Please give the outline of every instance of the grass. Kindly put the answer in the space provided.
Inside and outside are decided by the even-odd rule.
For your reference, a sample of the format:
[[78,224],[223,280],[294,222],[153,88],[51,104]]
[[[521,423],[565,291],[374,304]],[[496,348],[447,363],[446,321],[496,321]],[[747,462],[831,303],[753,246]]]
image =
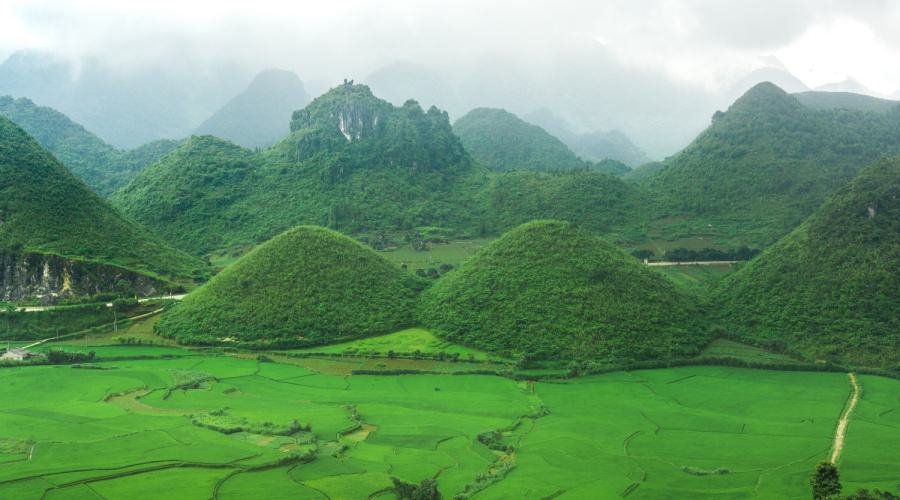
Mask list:
[[[210,498],[230,499],[247,497],[366,498],[390,486],[391,475],[413,484],[436,475],[443,498],[452,498],[480,475],[496,468],[500,455],[475,439],[483,430],[502,429],[500,445],[515,447],[514,467],[506,477],[478,493],[476,498],[541,498],[559,494],[574,498],[659,498],[674,495],[689,498],[807,498],[809,493],[808,477],[815,463],[829,454],[835,425],[849,393],[848,376],[836,373],[780,372],[717,367],[692,367],[612,373],[568,380],[564,383],[528,383],[484,375],[335,376],[316,373],[300,366],[226,357],[118,361],[116,370],[82,370],[45,366],[7,369],[0,387],[0,463],[0,498],[77,498],[92,491],[105,497],[141,498],[177,482],[186,486],[173,494],[179,498]],[[846,446],[839,463],[845,488],[872,487],[896,490],[900,463],[895,452],[900,431],[900,382],[861,374],[862,396],[852,416]],[[227,435],[190,424],[192,418],[248,422],[265,429],[296,420],[303,426],[309,424],[316,439],[304,432],[282,437],[261,429]],[[165,393],[175,369],[213,376],[197,388]],[[755,357],[755,349],[719,340],[708,349]],[[311,463],[277,464],[280,459],[316,447],[320,453]],[[114,401],[142,394],[133,406],[106,403],[107,396],[141,388]],[[550,413],[540,418],[519,418],[543,407]],[[35,442],[32,460],[23,450]],[[728,474],[691,474],[726,469]]]
[[409,270],[437,268],[446,263],[455,267],[473,255],[496,238],[479,238],[481,239],[458,240],[442,244],[428,244],[428,251],[414,251],[409,244],[403,244],[395,249],[379,252],[384,257],[398,265],[406,265]]
[[389,350],[398,355],[411,355],[416,351],[431,355],[436,355],[442,351],[449,357],[455,353],[459,353],[462,360],[472,360],[483,361],[489,359],[507,359],[438,338],[427,330],[420,328],[411,328],[394,333],[308,349],[302,352],[334,354],[373,355],[386,356]]

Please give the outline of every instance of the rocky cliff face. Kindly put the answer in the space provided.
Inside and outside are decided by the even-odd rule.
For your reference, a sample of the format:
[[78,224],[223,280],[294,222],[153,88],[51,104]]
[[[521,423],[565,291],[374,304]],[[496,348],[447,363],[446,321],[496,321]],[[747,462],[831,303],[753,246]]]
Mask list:
[[125,281],[138,296],[144,297],[156,295],[162,284],[140,274],[117,267],[68,259],[56,255],[31,253],[21,255],[0,254],[0,301],[13,302],[25,302],[36,298],[40,300],[41,305],[55,305],[62,299],[94,295],[95,293],[114,291],[121,280]]

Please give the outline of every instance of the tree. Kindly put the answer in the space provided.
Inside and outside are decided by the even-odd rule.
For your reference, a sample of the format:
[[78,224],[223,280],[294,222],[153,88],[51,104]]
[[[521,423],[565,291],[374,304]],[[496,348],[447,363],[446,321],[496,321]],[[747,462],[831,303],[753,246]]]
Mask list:
[[829,498],[830,496],[839,494],[843,486],[839,483],[839,473],[837,468],[831,461],[823,460],[816,465],[814,474],[811,477],[810,481],[813,491],[813,498],[817,500]]

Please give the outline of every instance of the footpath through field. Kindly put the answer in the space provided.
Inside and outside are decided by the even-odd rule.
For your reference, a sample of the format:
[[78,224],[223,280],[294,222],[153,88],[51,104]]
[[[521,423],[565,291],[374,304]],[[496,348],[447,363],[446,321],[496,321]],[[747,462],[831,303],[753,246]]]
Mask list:
[[857,402],[859,393],[859,387],[853,373],[850,373],[849,376],[854,390],[848,406],[845,412],[839,421],[836,433],[835,441],[831,458],[831,463],[836,463],[838,456],[839,456],[843,446],[850,414]]
[[[174,295],[151,297],[144,298],[137,300],[140,302],[144,302],[154,300],[159,300],[163,299],[170,300],[180,300],[187,295],[185,294],[178,295]],[[44,307],[25,307],[18,309],[25,312],[33,312],[37,311],[50,310],[54,309],[54,306],[48,306]],[[108,307],[112,307],[112,303],[110,302],[105,304]],[[67,307],[65,306],[58,306],[61,307]]]

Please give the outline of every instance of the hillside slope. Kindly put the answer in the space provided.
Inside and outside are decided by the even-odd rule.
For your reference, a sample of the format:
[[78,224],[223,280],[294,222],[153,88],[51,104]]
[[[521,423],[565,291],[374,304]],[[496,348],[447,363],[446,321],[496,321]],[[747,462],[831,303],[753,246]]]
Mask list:
[[896,348],[900,339],[900,281],[898,277],[900,264],[900,157],[879,160],[862,170],[850,184],[837,192],[803,224],[726,280],[716,295],[719,299],[719,320],[730,329],[751,340],[777,341],[802,351],[816,358],[879,365],[900,361],[900,353]]
[[641,183],[655,201],[657,217],[680,217],[713,224],[730,235],[742,234],[757,245],[767,245],[796,227],[822,203],[827,195],[851,180],[861,167],[879,157],[900,152],[900,110],[886,113],[863,112],[856,110],[811,110],[772,84],[762,82],[739,99],[687,148],[666,162],[666,167]]
[[558,139],[539,127],[525,122],[513,114],[501,109],[475,108],[454,122],[453,131],[460,139],[467,152],[477,161],[496,172],[515,171],[545,171],[555,169],[565,169],[583,166],[583,162]]
[[69,258],[118,266],[154,277],[181,280],[206,276],[205,267],[197,260],[174,250],[113,208],[76,177],[23,130],[7,118],[0,116],[0,253],[7,255],[21,255],[27,253],[53,254]]
[[157,324],[160,334],[188,344],[204,344],[228,337],[248,342],[281,340],[280,346],[304,346],[387,332],[413,324],[416,298],[425,283],[414,275],[406,272],[356,241],[330,230],[313,226],[301,226],[286,232],[259,247],[223,271],[204,286],[186,297]]
[[195,137],[166,158],[143,171],[133,182],[110,199],[125,212],[191,252],[200,253],[216,248],[262,242],[296,225],[315,224],[349,232],[379,229],[408,229],[419,226],[475,228],[469,209],[470,182],[484,182],[489,171],[472,163],[457,137],[453,136],[447,115],[433,107],[425,112],[413,100],[399,108],[374,97],[366,86],[345,84],[331,90],[294,114],[290,124],[291,134],[277,145],[258,154],[212,137]]
[[25,130],[43,147],[50,151],[74,174],[102,196],[107,196],[127,183],[141,170],[175,149],[179,141],[165,139],[157,140],[128,151],[121,151],[108,144],[58,111],[48,107],[38,106],[26,98],[15,99],[3,95],[0,99],[0,112]]
[[684,295],[662,276],[589,232],[571,223],[545,220],[531,222],[514,229],[441,278],[423,295],[422,320],[437,334],[449,340],[508,355],[522,355],[543,359],[646,360],[694,353],[703,340],[697,308],[692,299]]

